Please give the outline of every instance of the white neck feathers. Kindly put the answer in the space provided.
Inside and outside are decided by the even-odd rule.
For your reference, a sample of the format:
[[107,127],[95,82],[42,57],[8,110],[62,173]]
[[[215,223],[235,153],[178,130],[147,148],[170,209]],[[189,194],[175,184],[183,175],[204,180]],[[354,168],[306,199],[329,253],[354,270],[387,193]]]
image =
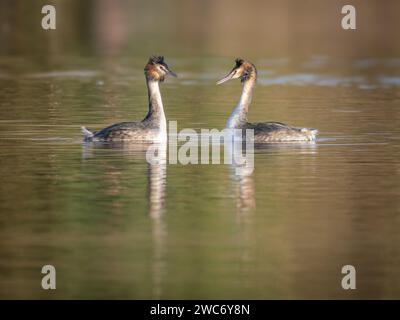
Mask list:
[[252,98],[253,90],[255,86],[255,80],[251,79],[245,81],[243,85],[242,93],[239,101],[237,105],[231,114],[227,122],[226,127],[231,129],[238,128],[247,123],[247,115],[249,107],[251,103]]

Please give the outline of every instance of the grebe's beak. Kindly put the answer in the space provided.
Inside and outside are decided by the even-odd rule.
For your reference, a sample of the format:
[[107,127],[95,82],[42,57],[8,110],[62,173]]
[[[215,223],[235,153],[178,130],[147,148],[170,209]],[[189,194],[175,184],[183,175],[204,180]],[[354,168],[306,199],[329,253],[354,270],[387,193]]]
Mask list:
[[171,76],[176,78],[177,76],[178,78],[177,74],[172,71],[168,68],[167,71],[168,69],[168,73],[167,74]]
[[233,79],[237,71],[236,72],[236,68],[234,68],[231,72],[221,79],[216,83],[218,85],[228,81],[229,80]]

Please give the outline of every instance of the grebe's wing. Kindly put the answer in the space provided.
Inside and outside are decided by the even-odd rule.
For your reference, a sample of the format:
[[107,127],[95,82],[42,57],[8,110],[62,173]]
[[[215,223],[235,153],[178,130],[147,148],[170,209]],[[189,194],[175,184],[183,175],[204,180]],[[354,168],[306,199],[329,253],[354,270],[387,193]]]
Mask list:
[[318,130],[313,129],[293,127],[279,122],[264,122],[262,123],[249,123],[246,125],[246,129],[253,129],[254,133],[255,141],[265,142],[274,141],[310,141],[314,140]]
[[101,140],[105,141],[112,140],[127,140],[134,139],[141,140],[142,136],[147,132],[147,129],[151,129],[142,122],[123,122],[114,124],[99,131],[93,133],[93,140]]
[[277,122],[261,122],[259,123],[249,123],[247,124],[247,128],[249,128],[254,129],[255,133],[258,132],[270,132],[284,130],[294,130],[296,131],[301,129],[294,127],[292,127],[283,123]]

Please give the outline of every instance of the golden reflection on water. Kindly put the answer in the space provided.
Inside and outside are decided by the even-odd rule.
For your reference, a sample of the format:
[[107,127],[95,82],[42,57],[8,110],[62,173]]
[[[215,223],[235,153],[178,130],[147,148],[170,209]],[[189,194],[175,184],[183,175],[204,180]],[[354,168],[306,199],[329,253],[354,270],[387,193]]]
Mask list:
[[152,220],[153,250],[153,294],[152,298],[159,299],[163,296],[162,288],[163,286],[163,280],[167,275],[167,265],[165,259],[167,253],[165,244],[167,241],[168,231],[163,215],[165,211],[165,193],[167,177],[166,167],[167,159],[167,143],[161,143],[158,147],[158,156],[157,163],[152,164],[148,163],[148,197],[149,215]]
[[[167,143],[153,144],[139,144],[126,142],[124,143],[112,143],[108,144],[98,143],[83,143],[82,148],[82,157],[87,160],[100,155],[96,154],[96,149],[108,149],[115,150],[124,157],[132,157],[145,160],[147,151],[150,146],[157,151],[156,158],[151,161],[147,161],[147,197],[146,195],[148,216],[151,221],[152,249],[152,298],[159,299],[162,297],[163,279],[167,276],[165,259],[166,253],[166,245],[168,233],[167,227],[164,216],[165,210],[165,194],[167,179]],[[121,193],[122,188],[121,184],[122,172],[114,167],[103,168],[105,176],[109,183],[109,189],[105,191],[107,195],[116,196]],[[114,201],[112,206],[119,212],[122,208],[122,202]]]

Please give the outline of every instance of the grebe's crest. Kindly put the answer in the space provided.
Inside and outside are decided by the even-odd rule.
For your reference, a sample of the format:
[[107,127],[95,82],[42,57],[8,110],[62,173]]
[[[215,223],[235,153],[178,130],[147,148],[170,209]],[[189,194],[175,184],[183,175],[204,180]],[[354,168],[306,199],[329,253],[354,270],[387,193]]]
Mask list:
[[155,64],[165,64],[164,60],[164,56],[151,56],[148,63]]
[[256,79],[257,73],[256,67],[252,63],[240,58],[235,59],[235,64],[234,68],[230,71],[230,73],[216,83],[220,84],[232,79],[235,79],[240,78],[241,82],[244,82],[252,78]]
[[147,78],[156,81],[161,81],[161,82],[165,80],[165,76],[168,75],[175,77],[178,76],[173,72],[171,71],[165,61],[163,56],[150,56],[149,60],[144,69],[145,74]]
[[234,69],[236,68],[238,71],[241,82],[243,82],[257,75],[257,71],[255,65],[250,62],[244,60],[240,58],[235,59],[236,65]]

